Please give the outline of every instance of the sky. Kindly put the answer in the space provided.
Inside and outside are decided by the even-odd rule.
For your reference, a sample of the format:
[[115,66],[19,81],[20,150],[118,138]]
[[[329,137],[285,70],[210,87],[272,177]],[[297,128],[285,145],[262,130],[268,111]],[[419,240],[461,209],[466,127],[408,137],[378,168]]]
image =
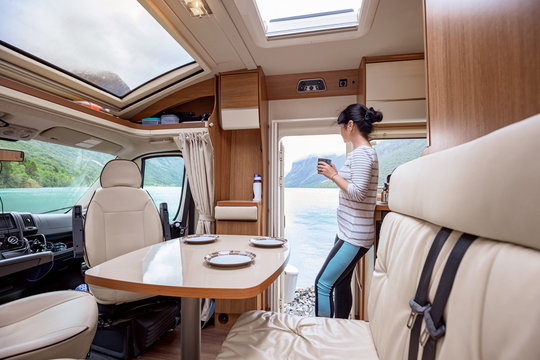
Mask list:
[[307,157],[311,155],[345,154],[346,146],[342,139],[341,135],[333,134],[335,135],[322,135],[300,136],[290,136],[282,138],[282,143],[284,147],[285,159],[285,175],[289,172],[292,167],[293,162]]
[[189,55],[157,22],[136,0],[32,0],[12,1],[0,0],[0,39],[42,59],[69,71],[109,71],[117,74],[132,89],[153,78],[194,60]]
[[[337,10],[350,9],[357,9],[362,5],[362,0],[291,0],[256,0],[256,2],[262,17],[267,22],[271,19],[273,19],[301,15]],[[305,11],[309,8],[309,12]]]

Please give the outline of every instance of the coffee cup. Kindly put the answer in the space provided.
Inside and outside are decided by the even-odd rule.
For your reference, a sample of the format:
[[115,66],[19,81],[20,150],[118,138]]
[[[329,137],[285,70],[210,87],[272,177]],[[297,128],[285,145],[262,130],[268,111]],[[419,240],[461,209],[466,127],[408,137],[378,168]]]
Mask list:
[[317,166],[319,162],[324,162],[328,164],[329,165],[331,165],[332,162],[331,159],[325,158],[318,158],[317,164]]

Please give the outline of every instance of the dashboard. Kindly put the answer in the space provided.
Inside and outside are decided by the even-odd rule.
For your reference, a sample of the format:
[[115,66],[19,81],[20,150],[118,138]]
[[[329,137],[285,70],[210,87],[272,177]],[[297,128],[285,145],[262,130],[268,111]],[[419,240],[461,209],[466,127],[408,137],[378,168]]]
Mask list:
[[0,217],[0,276],[2,276],[51,261],[59,256],[72,256],[72,214],[35,214],[20,212],[1,212]]

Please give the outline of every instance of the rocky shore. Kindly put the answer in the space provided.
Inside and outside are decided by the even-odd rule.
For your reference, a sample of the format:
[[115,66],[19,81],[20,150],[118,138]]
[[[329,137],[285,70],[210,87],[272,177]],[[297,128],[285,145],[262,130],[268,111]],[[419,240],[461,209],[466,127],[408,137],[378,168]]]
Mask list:
[[289,303],[284,305],[284,313],[307,317],[315,316],[315,295],[313,286],[308,288],[297,288],[295,291],[295,297],[293,301]]

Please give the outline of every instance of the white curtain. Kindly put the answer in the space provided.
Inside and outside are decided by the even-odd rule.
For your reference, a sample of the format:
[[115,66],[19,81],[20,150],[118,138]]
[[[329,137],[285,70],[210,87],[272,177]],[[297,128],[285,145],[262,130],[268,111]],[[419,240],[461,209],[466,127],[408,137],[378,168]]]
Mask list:
[[200,234],[206,233],[213,234],[215,229],[214,206],[214,172],[213,163],[214,157],[212,144],[208,132],[204,131],[181,133],[176,141],[182,151],[185,165],[192,194],[198,214],[198,220],[195,233]]

